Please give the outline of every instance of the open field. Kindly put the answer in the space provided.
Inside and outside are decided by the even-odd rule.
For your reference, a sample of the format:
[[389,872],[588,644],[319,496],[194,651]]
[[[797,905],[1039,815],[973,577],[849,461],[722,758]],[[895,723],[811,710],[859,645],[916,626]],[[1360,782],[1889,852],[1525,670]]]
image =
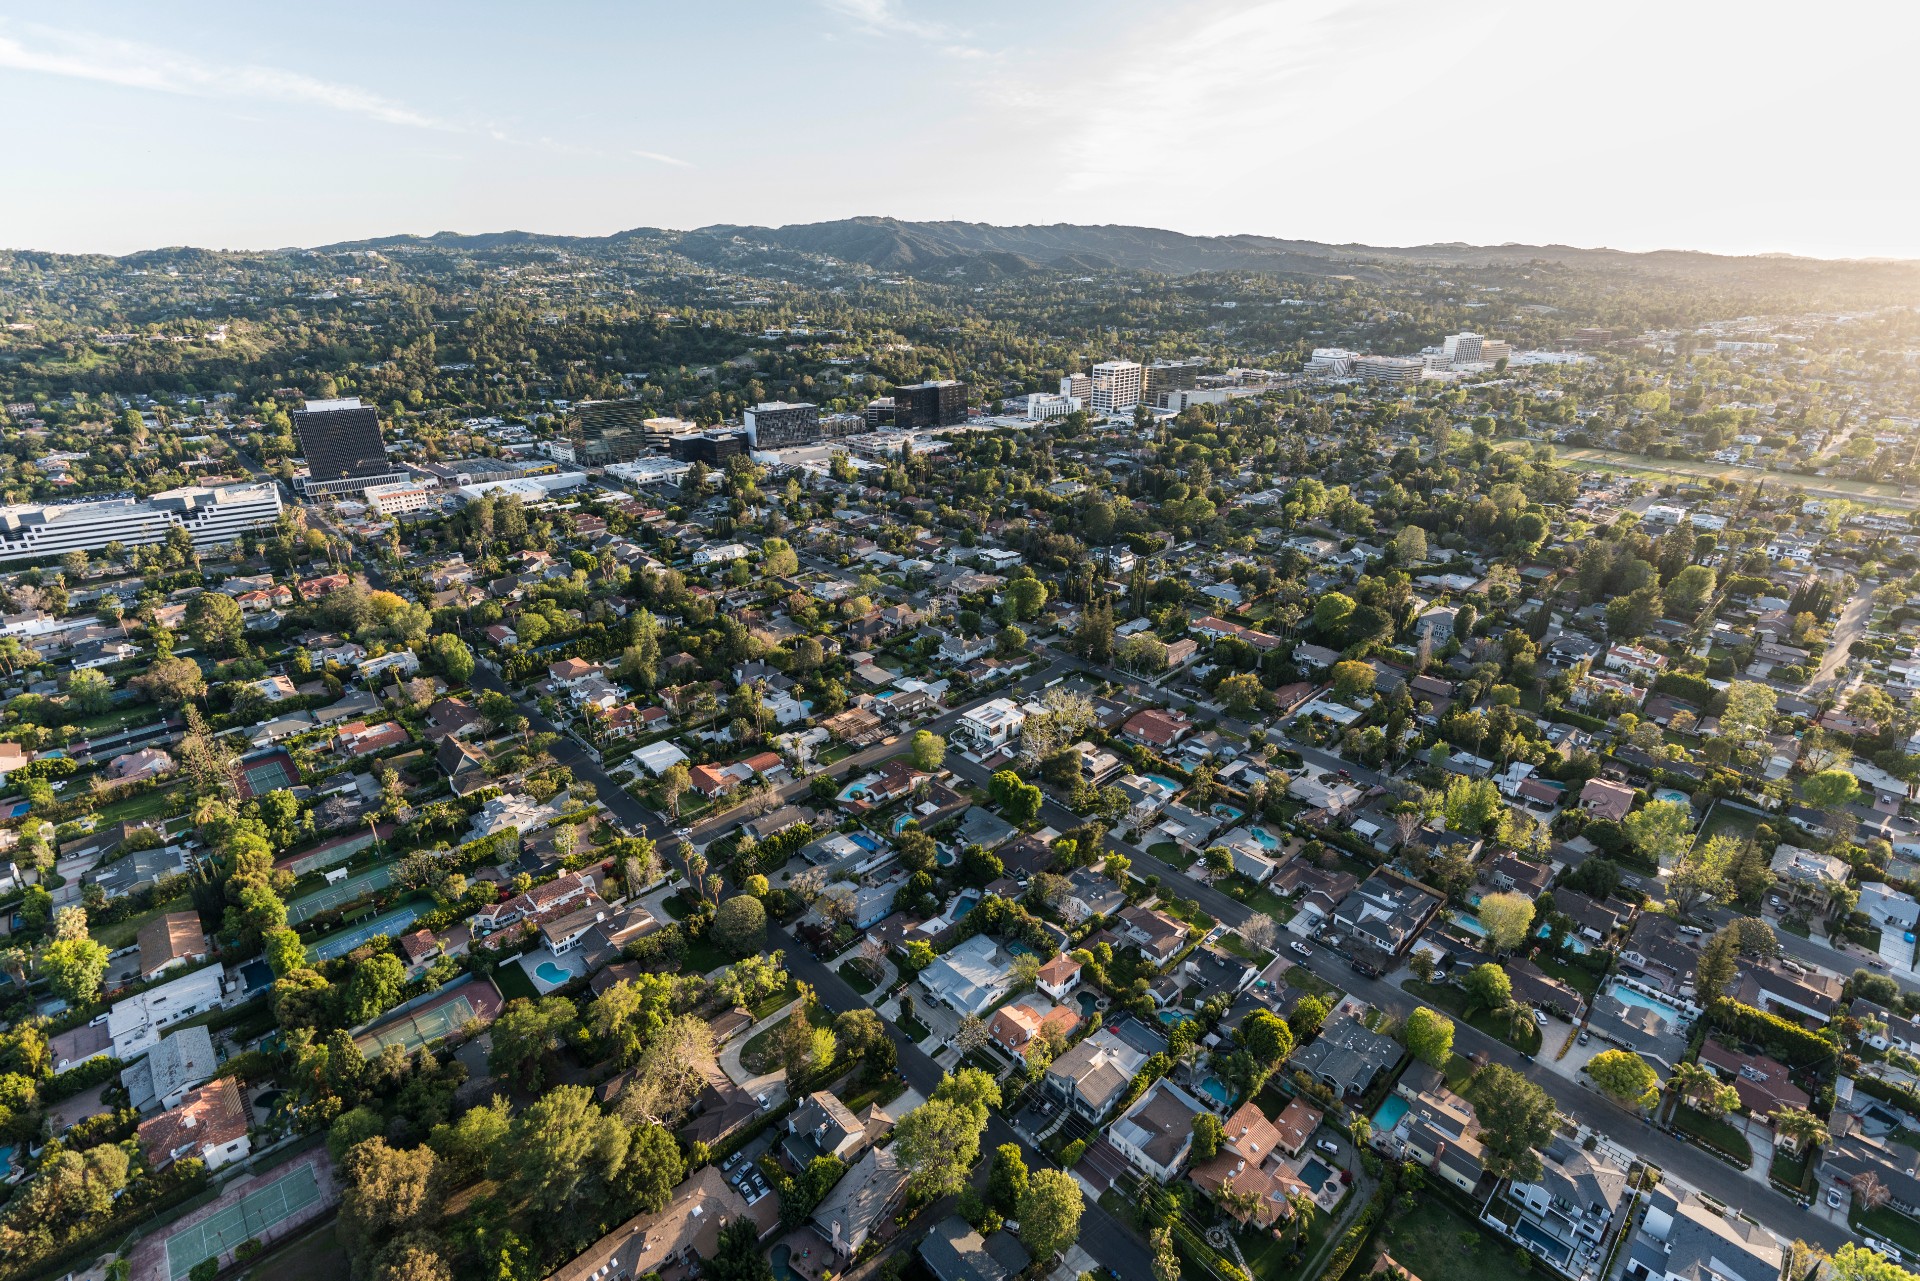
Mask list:
[[1920,509],[1920,496],[1896,485],[1739,467],[1731,464],[1680,459],[1651,458],[1622,451],[1587,447],[1556,449],[1555,461],[1576,470],[1626,473],[1671,481],[1708,480],[1763,481],[1800,490],[1811,497],[1839,499],[1904,512]]

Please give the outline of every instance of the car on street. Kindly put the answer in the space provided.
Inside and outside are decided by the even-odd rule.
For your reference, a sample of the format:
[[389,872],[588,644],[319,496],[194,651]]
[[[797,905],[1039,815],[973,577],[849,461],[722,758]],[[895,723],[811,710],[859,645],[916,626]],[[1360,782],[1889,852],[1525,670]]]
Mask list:
[[1310,957],[1312,954],[1311,950],[1302,943],[1298,941],[1292,941],[1289,945],[1291,950],[1298,955],[1302,957]]

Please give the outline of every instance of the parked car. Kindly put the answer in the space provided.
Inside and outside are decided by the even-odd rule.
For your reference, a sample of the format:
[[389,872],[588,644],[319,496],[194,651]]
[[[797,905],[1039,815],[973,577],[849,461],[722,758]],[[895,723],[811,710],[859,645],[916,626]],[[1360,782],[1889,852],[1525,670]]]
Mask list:
[[1827,1205],[1832,1208],[1839,1208],[1842,1204],[1842,1196],[1840,1190],[1836,1185],[1828,1188],[1826,1199]]
[[1322,1139],[1317,1141],[1315,1145],[1320,1151],[1337,1157],[1341,1153],[1338,1144],[1331,1140]]
[[1289,943],[1291,951],[1302,957],[1310,957],[1312,954],[1311,950],[1302,943],[1296,940]]
[[1548,1015],[1542,1010],[1534,1009],[1534,1017],[1537,1024],[1544,1026],[1548,1024]]
[[1578,1034],[1577,1042],[1584,1045],[1590,1042],[1590,1032],[1583,1030]]

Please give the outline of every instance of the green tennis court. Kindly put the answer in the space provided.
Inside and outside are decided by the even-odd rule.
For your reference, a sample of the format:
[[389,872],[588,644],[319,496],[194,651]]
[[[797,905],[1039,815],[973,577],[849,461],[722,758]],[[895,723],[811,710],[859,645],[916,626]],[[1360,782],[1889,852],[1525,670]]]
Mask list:
[[297,925],[322,913],[352,902],[359,898],[390,886],[393,881],[393,864],[378,867],[315,891],[287,905],[288,924]]
[[449,1035],[458,1028],[476,1017],[474,1006],[468,996],[462,995],[443,1004],[400,1018],[365,1035],[356,1042],[368,1059],[376,1058],[387,1045],[400,1045],[409,1056],[420,1048]]
[[233,1204],[221,1208],[205,1219],[176,1231],[166,1242],[170,1281],[182,1281],[196,1264],[230,1250],[249,1239],[262,1238],[280,1223],[317,1203],[322,1197],[312,1162],[300,1165],[279,1180],[249,1193]]
[[251,796],[263,796],[268,792],[292,787],[297,781],[283,762],[276,758],[257,765],[244,768],[244,775]]
[[328,960],[343,956],[377,936],[384,934],[390,935],[409,924],[426,910],[421,903],[408,903],[380,915],[358,926],[331,934],[308,948],[309,957],[314,960]]

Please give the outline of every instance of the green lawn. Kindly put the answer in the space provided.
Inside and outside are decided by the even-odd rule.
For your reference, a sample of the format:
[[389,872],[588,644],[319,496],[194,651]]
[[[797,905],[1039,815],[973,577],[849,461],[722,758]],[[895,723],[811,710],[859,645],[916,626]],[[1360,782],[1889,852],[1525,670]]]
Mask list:
[[1469,1018],[1465,1012],[1468,998],[1463,990],[1451,984],[1425,984],[1416,979],[1407,979],[1403,985],[1404,990],[1474,1028],[1527,1054],[1537,1054],[1542,1042],[1541,1030],[1529,1014],[1523,1023],[1505,1013],[1478,1010]]
[[866,996],[874,990],[876,983],[866,974],[864,966],[856,959],[841,966],[838,972],[843,980],[860,995]]
[[797,994],[797,982],[790,974],[782,987],[753,1006],[750,1011],[753,1018],[757,1021],[770,1015],[794,999]]
[[1174,862],[1178,865],[1184,866],[1188,857],[1177,843],[1165,841],[1154,843],[1147,848],[1147,853],[1164,861]]
[[688,940],[681,968],[681,973],[704,975],[730,964],[734,958],[708,939],[704,938]]
[[98,829],[122,822],[174,816],[184,804],[184,800],[176,796],[171,788],[162,789],[109,802],[95,811]]
[[1771,1167],[1770,1173],[1773,1180],[1783,1185],[1804,1190],[1808,1174],[1807,1161],[1804,1155],[1794,1156],[1776,1151]]
[[1588,998],[1592,998],[1600,988],[1601,976],[1577,964],[1570,964],[1543,951],[1534,959],[1543,972],[1568,984]]
[[191,896],[184,894],[147,912],[130,916],[120,921],[105,925],[91,931],[93,937],[111,951],[130,946],[136,941],[139,930],[148,922],[163,914],[191,910]]
[[1675,1129],[1699,1139],[1716,1150],[1743,1161],[1743,1167],[1751,1167],[1753,1159],[1751,1146],[1743,1133],[1725,1119],[1713,1117],[1684,1104],[1678,1104],[1675,1108],[1672,1123]]
[[789,1019],[783,1019],[752,1036],[743,1046],[741,1052],[741,1064],[747,1071],[759,1074],[773,1070],[778,1064],[774,1057],[773,1037],[788,1023]]
[[923,1042],[930,1034],[930,1029],[916,1018],[909,1014],[903,1013],[896,1021],[896,1025],[906,1032],[910,1039],[916,1044]]
[[1716,802],[1700,834],[1700,839],[1704,841],[1716,835],[1727,834],[1744,841],[1752,836],[1754,831],[1763,820],[1761,816],[1747,813],[1720,802]]
[[1410,1213],[1397,1210],[1387,1217],[1377,1239],[1404,1268],[1423,1281],[1533,1281],[1532,1274],[1516,1262],[1514,1248],[1463,1216],[1438,1196],[1421,1196]]
[[1920,1253],[1920,1222],[1885,1206],[1862,1213],[1856,1205],[1850,1213],[1850,1223],[1853,1227],[1890,1242],[1909,1253]]
[[[1245,1230],[1236,1234],[1256,1281],[1299,1281],[1306,1266],[1314,1262],[1323,1246],[1333,1220],[1327,1213],[1315,1210],[1304,1235],[1298,1240],[1277,1240],[1269,1233]],[[1297,1254],[1300,1262],[1289,1268],[1287,1260]]]
[[1336,1002],[1340,994],[1339,990],[1303,966],[1296,965],[1286,971],[1285,980],[1289,986],[1302,989],[1326,999],[1331,1003]]
[[539,996],[537,990],[522,966],[516,963],[504,963],[497,968],[492,976],[503,997],[508,1000],[519,998],[535,999]]

